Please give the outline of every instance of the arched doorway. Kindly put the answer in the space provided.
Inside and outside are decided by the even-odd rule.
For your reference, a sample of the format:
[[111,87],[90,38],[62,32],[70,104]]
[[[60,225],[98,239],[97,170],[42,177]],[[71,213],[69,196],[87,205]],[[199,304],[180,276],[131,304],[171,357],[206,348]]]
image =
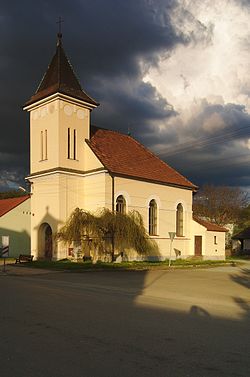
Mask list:
[[38,242],[39,248],[39,254],[38,252],[39,259],[42,259],[51,260],[53,255],[53,245],[52,234],[52,230],[49,224],[48,223],[44,223],[40,225],[38,237],[39,235],[39,244]]

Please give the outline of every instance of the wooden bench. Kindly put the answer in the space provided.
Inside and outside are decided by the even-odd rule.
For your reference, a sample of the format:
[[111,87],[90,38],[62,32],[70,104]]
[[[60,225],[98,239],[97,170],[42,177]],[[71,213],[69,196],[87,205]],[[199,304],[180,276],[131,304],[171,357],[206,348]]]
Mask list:
[[24,254],[20,254],[18,258],[16,258],[15,264],[23,262],[31,262],[33,261],[33,257],[35,256],[32,255]]

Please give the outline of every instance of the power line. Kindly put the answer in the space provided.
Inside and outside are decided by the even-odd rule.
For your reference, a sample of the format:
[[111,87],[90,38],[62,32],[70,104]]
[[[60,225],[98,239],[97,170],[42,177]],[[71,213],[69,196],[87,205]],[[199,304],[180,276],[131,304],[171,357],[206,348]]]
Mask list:
[[194,148],[201,147],[205,147],[219,143],[222,141],[229,141],[233,139],[235,135],[239,134],[239,136],[242,131],[250,131],[250,125],[248,126],[241,127],[236,130],[227,131],[222,134],[216,135],[208,138],[204,138],[196,139],[195,141],[179,144],[173,147],[165,152],[161,152],[156,155],[160,156],[162,158],[168,157],[169,156],[173,156],[190,150]]

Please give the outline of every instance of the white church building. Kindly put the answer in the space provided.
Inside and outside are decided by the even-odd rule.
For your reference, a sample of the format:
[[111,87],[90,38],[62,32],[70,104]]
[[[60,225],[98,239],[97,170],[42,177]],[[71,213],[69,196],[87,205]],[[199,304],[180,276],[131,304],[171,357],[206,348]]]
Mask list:
[[[206,259],[225,259],[225,229],[206,222],[193,221],[192,208],[193,192],[197,190],[196,186],[152,153],[132,137],[115,131],[91,126],[91,113],[99,104],[83,91],[62,46],[62,37],[59,33],[56,51],[36,92],[25,105],[24,109],[30,113],[30,174],[27,178],[31,185],[31,251],[35,258],[63,259],[69,256],[69,246],[55,241],[53,236],[65,222],[76,207],[93,212],[104,207],[114,211],[127,212],[134,209],[141,213],[149,236],[157,241],[160,252],[160,259],[169,258],[170,242],[169,232],[176,232],[172,249],[183,258],[194,256],[201,256]],[[127,255],[133,259],[137,256]]]

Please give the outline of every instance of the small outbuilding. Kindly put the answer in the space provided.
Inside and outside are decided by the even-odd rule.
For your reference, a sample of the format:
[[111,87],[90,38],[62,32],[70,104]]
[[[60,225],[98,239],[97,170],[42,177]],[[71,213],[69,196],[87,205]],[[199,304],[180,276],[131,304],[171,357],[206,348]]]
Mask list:
[[30,239],[31,223],[30,200],[30,195],[25,195],[25,196],[3,199],[0,200],[0,248],[2,245],[2,236],[9,236],[9,256],[15,258],[20,254],[30,254]]
[[194,215],[193,220],[194,247],[194,255],[198,257],[202,257],[207,260],[221,260],[225,259],[225,235],[228,230],[225,228],[216,224],[200,218]]
[[232,250],[235,252],[250,253],[250,227],[249,227],[245,229],[232,237]]

